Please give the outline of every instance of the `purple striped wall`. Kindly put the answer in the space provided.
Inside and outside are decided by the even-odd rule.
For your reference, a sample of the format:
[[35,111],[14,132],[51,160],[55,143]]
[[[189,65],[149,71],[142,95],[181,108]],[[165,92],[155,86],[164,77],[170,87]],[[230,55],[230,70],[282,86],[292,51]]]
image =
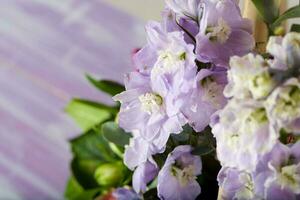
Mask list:
[[26,199],[30,200],[41,199],[62,199],[65,183],[69,174],[68,165],[70,154],[67,139],[73,137],[80,131],[76,126],[62,111],[64,106],[72,96],[83,97],[110,102],[110,98],[89,87],[83,76],[86,71],[100,77],[121,81],[123,73],[127,71],[130,64],[130,51],[141,43],[143,24],[133,17],[109,6],[100,0],[0,0],[0,7],[0,199]]

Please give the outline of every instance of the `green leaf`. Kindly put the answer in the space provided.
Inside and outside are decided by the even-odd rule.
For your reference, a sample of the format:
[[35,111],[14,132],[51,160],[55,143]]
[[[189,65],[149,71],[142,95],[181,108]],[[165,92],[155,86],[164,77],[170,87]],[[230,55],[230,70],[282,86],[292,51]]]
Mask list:
[[71,141],[71,145],[72,151],[75,156],[76,157],[80,159],[91,159],[98,160],[102,162],[108,162],[115,161],[116,156],[110,148],[109,145],[105,139],[100,131],[95,129],[96,130],[91,130],[88,132],[72,140]]
[[71,164],[71,168],[74,176],[80,185],[85,189],[92,189],[98,187],[98,185],[95,179],[94,178],[94,174],[97,168],[101,163],[99,160],[87,159],[80,159],[75,157],[72,161]]
[[114,108],[101,104],[94,102],[86,100],[78,99],[74,99],[66,106],[65,110],[78,124],[83,130],[84,131],[86,131],[99,124],[100,123],[113,118],[113,114],[117,112]]
[[192,152],[192,154],[201,156],[209,154],[213,152],[214,150],[214,148],[212,146],[208,145],[202,145],[204,146],[199,146],[195,148]]
[[115,144],[119,146],[123,147],[128,144],[129,144],[129,139],[131,138],[131,134],[127,133],[122,129],[114,122],[107,122],[102,125],[102,131],[103,135],[106,140]]
[[202,164],[202,173],[197,179],[198,183],[200,183],[201,187],[201,193],[199,197],[198,195],[198,199],[217,199],[218,193],[218,188],[219,190],[217,179],[218,174],[221,168],[219,161],[217,160],[216,159],[215,155],[210,154],[208,155],[201,156]]
[[212,132],[211,134],[211,129],[208,125],[208,127],[200,133],[197,133],[193,135],[194,139],[192,140],[196,142],[193,142],[194,149],[192,153],[195,155],[199,155],[201,156],[209,154],[215,151],[216,142],[214,137],[213,136]]
[[68,200],[93,200],[96,195],[98,195],[99,192],[100,194],[100,188],[92,189],[88,190],[84,190],[79,184],[73,176],[71,176],[68,181],[65,191],[65,199]]
[[101,189],[95,188],[97,189],[94,189],[86,190],[81,193],[71,200],[94,200],[96,196],[97,197],[99,194],[100,196]]
[[69,179],[65,189],[65,193],[64,194],[66,199],[71,200],[75,199],[76,197],[77,196],[81,194],[84,190],[74,177],[75,176],[71,176]]
[[155,188],[153,189],[148,190],[150,191],[145,192],[143,196],[144,198],[144,200],[155,200],[159,199],[157,195],[157,189]]
[[157,176],[148,186],[149,190],[157,188],[158,180]]
[[122,85],[118,83],[112,81],[106,80],[97,80],[92,77],[93,76],[87,75],[86,76],[86,77],[92,85],[93,85],[100,90],[112,96],[116,96],[115,95],[120,93],[124,91],[125,91],[125,87]]
[[278,26],[284,21],[292,18],[296,18],[300,17],[300,7],[299,5],[294,7],[293,7],[289,9],[284,13],[272,24],[272,28],[276,28]]
[[262,18],[266,23],[271,24],[278,18],[279,14],[279,7],[276,0],[252,0],[253,3],[257,9],[259,13]]
[[179,143],[186,142],[189,140],[191,134],[195,133],[194,132],[193,128],[188,125],[186,125],[183,127],[183,131],[179,134],[172,134],[171,137]]
[[74,176],[80,185],[85,189],[91,189],[97,187],[98,185],[95,179],[94,180],[94,175],[95,171],[99,165],[105,163],[109,162],[113,162],[117,160],[116,156],[110,148],[107,142],[103,137],[100,131],[90,130],[90,131],[72,140],[71,141],[71,145],[72,151],[74,155],[74,158],[71,164],[71,168]]
[[296,32],[300,33],[300,24],[293,24],[291,28],[291,32]]

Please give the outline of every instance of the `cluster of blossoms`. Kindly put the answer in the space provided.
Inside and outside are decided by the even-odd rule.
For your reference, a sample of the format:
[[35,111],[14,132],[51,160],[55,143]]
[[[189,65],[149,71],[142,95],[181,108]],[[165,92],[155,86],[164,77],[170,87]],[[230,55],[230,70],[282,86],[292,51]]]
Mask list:
[[[171,134],[181,134],[184,125],[189,124],[199,134],[209,125],[211,116],[226,105],[228,99],[222,94],[227,81],[227,72],[231,55],[242,56],[252,51],[255,43],[252,34],[251,21],[242,17],[236,0],[166,0],[166,7],[163,13],[163,19],[162,23],[154,22],[149,22],[146,28],[148,42],[146,46],[137,52],[133,57],[135,71],[126,75],[125,80],[126,91],[114,97],[114,99],[121,102],[121,108],[118,119],[119,125],[125,130],[132,133],[133,137],[125,150],[124,161],[129,169],[134,170],[133,179],[133,188],[138,194],[146,191],[148,183],[157,177],[158,185],[157,184],[158,196],[162,199],[194,199],[200,194],[201,190],[196,178],[201,172],[202,165],[200,157],[192,154],[193,147],[189,145],[177,146],[169,155],[161,169],[152,157],[165,151],[167,142]],[[250,105],[246,112],[249,118],[259,116],[260,123],[265,124],[264,111]],[[262,148],[262,144],[253,143],[254,148],[260,147],[255,151],[266,152],[272,147],[273,143],[266,147]],[[259,76],[256,81],[268,81],[262,72],[253,76]],[[261,89],[253,85],[249,89],[259,93]],[[258,129],[249,122],[248,127],[254,130]],[[273,134],[265,134],[265,138],[271,138]],[[230,111],[227,106],[223,112]],[[216,131],[216,136],[223,134]],[[227,149],[221,145],[220,149]],[[228,93],[234,92],[228,89]],[[233,88],[234,91],[240,88]],[[236,64],[240,60],[236,59]],[[229,84],[233,84],[231,79]],[[230,140],[225,142],[235,142]],[[272,141],[276,140],[275,136]]]
[[296,142],[300,132],[300,54],[300,34],[291,32],[284,37],[271,37],[267,46],[267,52],[271,55],[265,59],[259,55],[249,54],[242,57],[235,56],[231,58],[228,73],[228,83],[224,90],[224,94],[228,99],[228,104],[214,115],[211,122],[212,130],[217,142],[217,156],[223,168],[219,174],[218,179],[221,190],[222,199],[300,199],[300,141]]

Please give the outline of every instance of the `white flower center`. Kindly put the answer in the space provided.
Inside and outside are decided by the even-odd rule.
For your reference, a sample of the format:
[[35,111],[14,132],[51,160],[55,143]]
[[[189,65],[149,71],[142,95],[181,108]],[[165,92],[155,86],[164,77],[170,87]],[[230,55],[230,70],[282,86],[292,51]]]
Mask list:
[[227,22],[223,19],[221,17],[218,21],[218,22],[217,26],[213,27],[208,27],[207,29],[207,33],[211,33],[210,38],[210,40],[214,41],[218,41],[216,42],[223,44],[228,40],[231,33],[231,29]]
[[274,103],[276,103],[275,108],[275,116],[287,119],[298,117],[300,114],[300,90],[297,86],[293,86],[291,87],[287,87],[283,89],[280,95],[278,100]]
[[147,93],[138,97],[141,103],[141,106],[142,110],[150,114],[157,112],[158,112],[163,103],[163,100],[161,96],[157,94],[153,93]]
[[271,76],[268,72],[269,71],[264,71],[264,72],[253,77],[253,78],[250,82],[249,86],[249,90],[250,90],[254,98],[257,99],[265,97],[271,92],[275,84]]
[[183,167],[185,168],[181,169],[175,166],[172,167],[172,172],[173,176],[175,176],[181,185],[181,186],[185,186],[193,180],[197,179],[196,178],[195,173],[195,169],[193,165],[189,165],[188,167]]
[[290,165],[282,168],[280,173],[278,179],[279,184],[283,187],[281,188],[289,188],[293,191],[298,194],[300,193],[300,175],[298,170],[297,169],[297,165]]
[[241,181],[244,183],[244,187],[243,187],[239,190],[235,196],[236,199],[253,199],[254,197],[254,184],[250,175],[248,174],[242,174],[240,177]]
[[[252,133],[253,137],[258,137],[254,135],[264,124],[268,122],[268,120],[266,112],[264,108],[259,108],[250,112],[248,111],[240,111],[239,115],[237,115],[235,120],[233,121],[227,120],[226,124],[230,123],[232,128],[227,131],[225,137],[227,146],[235,151],[238,151],[243,143],[244,139],[249,137],[250,133],[251,135]],[[264,152],[267,150],[262,148],[260,149],[256,149],[260,152]],[[243,146],[244,150],[250,147],[246,145],[247,146]],[[251,144],[250,142],[249,145]]]
[[177,54],[168,50],[164,51],[162,51],[160,52],[157,60],[152,70],[152,75],[156,76],[159,75],[167,73],[170,73],[177,70],[178,68],[182,66],[183,62],[186,58],[186,53],[184,52]]

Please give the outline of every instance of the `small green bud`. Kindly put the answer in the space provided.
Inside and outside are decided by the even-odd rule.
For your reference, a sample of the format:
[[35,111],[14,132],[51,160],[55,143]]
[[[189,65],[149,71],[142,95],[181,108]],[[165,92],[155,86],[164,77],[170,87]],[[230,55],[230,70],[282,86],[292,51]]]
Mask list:
[[96,170],[94,174],[94,176],[96,180],[99,185],[107,187],[116,186],[124,179],[125,167],[121,162],[116,162],[114,163],[106,163],[99,166]]
[[274,33],[276,36],[281,36],[285,35],[285,30],[283,26],[279,26],[275,28]]

